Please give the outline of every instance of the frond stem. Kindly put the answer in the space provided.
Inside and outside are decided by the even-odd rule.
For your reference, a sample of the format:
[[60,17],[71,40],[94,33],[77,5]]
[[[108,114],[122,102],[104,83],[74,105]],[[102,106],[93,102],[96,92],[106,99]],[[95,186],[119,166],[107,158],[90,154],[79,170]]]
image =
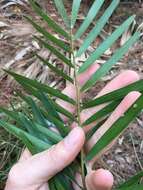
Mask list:
[[[74,82],[76,93],[76,104],[77,118],[78,126],[81,127],[82,127],[81,117],[80,115],[81,111],[80,106],[81,100],[81,96],[79,84],[77,74],[77,66],[75,57],[74,48],[73,32],[71,28],[70,34],[71,38],[70,46],[71,44],[71,61],[74,67]],[[81,173],[83,186],[83,190],[87,190],[85,180],[85,175],[84,160],[84,148],[83,148],[80,153],[81,161]]]

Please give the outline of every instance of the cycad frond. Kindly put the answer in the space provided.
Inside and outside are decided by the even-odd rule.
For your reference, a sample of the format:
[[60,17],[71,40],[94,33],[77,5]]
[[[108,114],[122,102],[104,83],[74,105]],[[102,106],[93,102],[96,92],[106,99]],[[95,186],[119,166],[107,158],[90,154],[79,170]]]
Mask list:
[[[135,32],[122,47],[116,50],[113,54],[89,79],[81,88],[79,85],[78,74],[84,72],[114,44],[133,22],[135,17],[131,16],[97,47],[97,49],[92,52],[82,65],[79,64],[78,59],[89,47],[92,43],[98,37],[112,15],[119,3],[119,0],[113,0],[109,6],[98,20],[96,24],[88,34],[86,32],[92,22],[97,15],[105,0],[95,0],[92,5],[88,13],[80,27],[75,32],[74,30],[81,4],[81,0],[73,0],[71,16],[67,13],[63,0],[54,0],[55,5],[65,25],[65,29],[57,23],[39,7],[37,5],[35,0],[28,0],[35,11],[48,25],[51,30],[57,33],[57,35],[52,34],[29,17],[27,19],[40,35],[37,37],[33,36],[41,45],[57,57],[61,63],[66,65],[69,71],[73,72],[75,76],[72,76],[59,69],[46,59],[36,53],[37,58],[44,64],[48,66],[51,70],[65,81],[70,83],[71,87],[75,88],[75,96],[74,98],[67,95],[59,89],[54,88],[10,71],[5,71],[10,75],[31,95],[24,95],[21,93],[17,92],[17,94],[26,104],[29,110],[29,113],[25,115],[22,111],[20,113],[16,110],[7,110],[1,107],[0,111],[13,120],[17,122],[16,123],[21,129],[3,120],[0,120],[0,125],[13,134],[20,138],[33,154],[40,152],[49,148],[63,139],[70,132],[70,123],[75,122],[81,127],[85,127],[85,125],[94,124],[95,121],[100,121],[86,134],[86,139],[89,140],[108,118],[113,111],[120,103],[129,92],[133,91],[137,91],[141,92],[141,96],[136,100],[135,105],[137,106],[132,105],[123,116],[118,119],[101,137],[85,157],[82,150],[79,156],[81,161],[80,163],[78,157],[75,162],[54,177],[49,182],[50,190],[72,190],[71,182],[77,183],[80,188],[84,189],[75,181],[74,176],[75,172],[82,170],[83,185],[85,185],[85,170],[87,161],[91,160],[100,153],[126,129],[131,121],[139,114],[143,107],[143,98],[142,94],[143,90],[143,79],[127,86],[94,99],[83,100],[82,94],[91,89],[96,83],[98,81],[109,72],[113,65],[115,65],[128,51],[130,47],[140,38],[140,32]],[[98,105],[102,105],[102,109],[92,115],[83,122],[81,119],[81,112],[86,109]],[[75,113],[70,113],[66,107],[63,107],[56,102],[56,99],[60,99],[64,103],[69,106],[75,107]],[[142,172],[141,174],[134,178],[130,184],[131,187],[135,185],[139,178],[143,176]],[[67,117],[69,120],[64,122],[63,115]],[[118,188],[123,190],[128,183]],[[85,34],[87,34],[86,38],[81,40],[81,37]],[[82,41],[82,44],[77,48],[76,44]],[[51,128],[55,128],[59,133],[54,132]]]

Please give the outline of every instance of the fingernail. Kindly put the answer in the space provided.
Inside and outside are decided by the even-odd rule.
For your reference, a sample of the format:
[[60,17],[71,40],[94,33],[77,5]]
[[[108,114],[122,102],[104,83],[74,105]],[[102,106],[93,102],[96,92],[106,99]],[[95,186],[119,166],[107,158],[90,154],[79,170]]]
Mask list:
[[84,137],[83,133],[84,133],[82,129],[78,127],[77,127],[73,129],[65,139],[64,142],[66,148],[69,149],[73,148],[78,145],[76,144],[80,141],[81,143],[81,139],[83,135]]

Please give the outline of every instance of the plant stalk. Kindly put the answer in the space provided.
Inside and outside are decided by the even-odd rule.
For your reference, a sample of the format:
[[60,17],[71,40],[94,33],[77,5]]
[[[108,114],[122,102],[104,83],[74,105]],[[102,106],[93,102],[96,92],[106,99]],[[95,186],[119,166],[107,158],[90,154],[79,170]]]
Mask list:
[[[82,124],[80,114],[81,113],[80,106],[81,100],[80,89],[78,81],[77,72],[77,66],[74,53],[74,46],[73,33],[72,28],[70,33],[71,37],[71,62],[73,63],[74,69],[74,81],[76,93],[76,102],[77,118],[77,122],[79,127],[82,127]],[[84,149],[83,147],[80,153],[81,163],[81,173],[83,186],[83,190],[87,190],[85,180],[85,176],[84,161]]]

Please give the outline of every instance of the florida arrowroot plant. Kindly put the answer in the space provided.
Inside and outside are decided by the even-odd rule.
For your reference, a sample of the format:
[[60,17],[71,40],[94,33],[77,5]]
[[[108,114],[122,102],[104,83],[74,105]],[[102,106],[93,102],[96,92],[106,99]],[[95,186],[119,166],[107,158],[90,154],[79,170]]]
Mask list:
[[[76,31],[75,27],[81,3],[81,0],[73,0],[71,15],[68,15],[62,0],[53,0],[59,14],[62,18],[65,28],[62,27],[57,23],[39,7],[35,0],[28,0],[34,10],[48,26],[51,30],[57,33],[56,36],[49,32],[30,17],[26,17],[26,18],[40,35],[40,37],[34,36],[38,43],[49,51],[60,60],[61,63],[66,65],[70,71],[74,72],[73,76],[51,64],[49,60],[46,60],[37,54],[34,55],[44,64],[48,66],[51,70],[61,77],[62,77],[64,81],[73,85],[75,90],[76,99],[72,98],[55,88],[27,78],[23,76],[8,70],[5,71],[15,79],[30,95],[26,95],[20,92],[16,92],[16,95],[20,97],[28,106],[29,110],[26,113],[13,108],[11,109],[0,108],[1,112],[5,113],[5,118],[0,120],[0,126],[4,128],[22,140],[22,141],[31,152],[33,155],[49,148],[60,141],[69,133],[71,123],[76,122],[80,127],[84,127],[93,123],[98,120],[100,122],[91,129],[89,131],[86,135],[87,142],[102,125],[127,94],[132,91],[139,91],[141,95],[132,106],[128,109],[126,113],[115,122],[100,138],[87,154],[84,153],[84,148],[73,163],[55,176],[48,182],[50,190],[69,190],[73,189],[72,182],[76,183],[81,189],[86,190],[85,182],[85,178],[87,170],[87,163],[97,156],[120,135],[140,112],[143,108],[143,80],[140,80],[123,88],[116,90],[94,99],[83,100],[81,94],[85,94],[89,90],[103,77],[107,74],[112,67],[114,65],[126,54],[128,50],[140,37],[140,31],[135,31],[129,39],[98,69],[81,88],[78,82],[78,75],[84,72],[103,55],[105,51],[109,49],[132,24],[134,22],[135,16],[133,15],[126,20],[94,50],[90,54],[81,66],[77,59],[84,53],[85,53],[98,36],[119,4],[119,0],[112,0],[110,5],[106,9],[102,16],[98,20],[91,30],[87,33],[90,28],[91,24],[97,15],[105,0],[95,0],[82,23]],[[120,190],[131,189],[142,189],[143,187],[140,183],[140,180],[143,175],[142,171],[128,181],[120,185],[116,189]],[[104,105],[101,110],[98,111],[85,121],[82,123],[81,116],[81,112],[86,109],[96,107],[94,106]],[[70,113],[66,108],[57,103],[56,99],[59,99],[77,108],[75,114]],[[78,170],[81,174],[83,182],[82,188],[74,178],[75,174]],[[66,122],[62,119],[61,115],[65,115],[68,119]],[[57,133],[51,130],[51,126],[55,128],[59,132]],[[84,34],[86,36],[83,41]]]

